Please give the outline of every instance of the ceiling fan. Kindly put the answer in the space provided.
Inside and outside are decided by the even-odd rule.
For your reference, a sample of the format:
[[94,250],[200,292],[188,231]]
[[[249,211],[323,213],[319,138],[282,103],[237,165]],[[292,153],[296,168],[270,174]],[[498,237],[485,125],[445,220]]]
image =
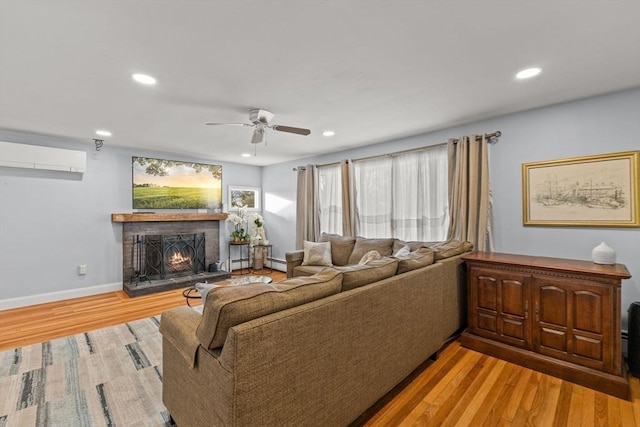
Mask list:
[[278,131],[292,133],[305,136],[310,134],[310,130],[302,128],[272,124],[271,124],[274,114],[269,111],[261,109],[252,109],[249,113],[249,119],[252,123],[216,123],[210,122],[205,125],[225,125],[238,126],[253,127],[254,131],[251,140],[252,145],[264,142],[266,146],[266,129],[272,129]]

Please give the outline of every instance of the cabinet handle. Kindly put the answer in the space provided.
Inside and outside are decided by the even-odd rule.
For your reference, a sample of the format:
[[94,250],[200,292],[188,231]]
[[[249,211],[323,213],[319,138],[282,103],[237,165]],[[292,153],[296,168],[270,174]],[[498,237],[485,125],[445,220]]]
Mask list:
[[528,300],[526,300],[524,304],[524,318],[527,319],[528,317]]
[[536,320],[537,321],[539,322],[540,321],[539,312],[539,306],[536,304],[535,308]]

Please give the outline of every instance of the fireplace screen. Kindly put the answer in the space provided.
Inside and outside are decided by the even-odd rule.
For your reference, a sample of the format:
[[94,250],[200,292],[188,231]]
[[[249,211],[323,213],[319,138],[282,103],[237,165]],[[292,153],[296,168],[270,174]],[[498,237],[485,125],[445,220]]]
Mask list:
[[205,270],[205,238],[204,233],[191,233],[187,234],[155,235],[138,235],[134,236],[132,256],[133,275],[130,283],[183,276],[201,272]]

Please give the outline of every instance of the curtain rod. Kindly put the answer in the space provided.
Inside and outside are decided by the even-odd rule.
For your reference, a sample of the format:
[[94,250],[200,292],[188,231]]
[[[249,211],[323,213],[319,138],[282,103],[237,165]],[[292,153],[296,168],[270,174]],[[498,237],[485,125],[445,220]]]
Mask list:
[[[365,160],[375,159],[373,158],[391,157],[411,152],[427,150],[433,148],[440,147],[449,143],[447,142],[438,144],[410,149],[384,154],[365,157],[350,160],[353,162]],[[482,135],[476,135],[475,139],[478,140],[482,138],[483,136],[487,138],[489,143],[493,144],[497,143],[498,138],[501,137],[501,131],[494,131],[496,132],[486,133]],[[318,167],[323,167],[335,165],[342,163],[339,161],[325,164],[315,165]],[[293,171],[301,170],[305,170],[307,168],[304,166],[293,167]],[[455,144],[460,140],[456,138],[450,140]]]

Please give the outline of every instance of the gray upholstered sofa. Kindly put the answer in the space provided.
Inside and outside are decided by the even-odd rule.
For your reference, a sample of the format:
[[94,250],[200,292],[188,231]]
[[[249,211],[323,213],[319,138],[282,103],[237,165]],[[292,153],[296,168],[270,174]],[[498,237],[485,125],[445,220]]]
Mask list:
[[[208,294],[201,314],[186,306],[163,312],[160,328],[163,338],[163,401],[178,426],[347,426],[443,346],[449,337],[462,326],[464,317],[464,270],[458,252],[469,247],[458,245],[456,250],[444,248],[438,257],[434,251],[433,263],[396,274],[402,260],[389,258],[373,261],[372,268],[308,266],[291,266],[292,272],[299,268],[300,275],[276,284],[254,284],[213,289]],[[373,278],[371,271],[362,271],[360,277],[355,277],[357,270],[380,270],[387,276],[390,263],[395,267],[394,274],[364,284],[361,277]],[[423,246],[414,243],[414,253]],[[311,272],[302,267],[320,267]],[[299,254],[287,254],[293,261]],[[355,274],[347,281],[343,281],[349,274]]]

